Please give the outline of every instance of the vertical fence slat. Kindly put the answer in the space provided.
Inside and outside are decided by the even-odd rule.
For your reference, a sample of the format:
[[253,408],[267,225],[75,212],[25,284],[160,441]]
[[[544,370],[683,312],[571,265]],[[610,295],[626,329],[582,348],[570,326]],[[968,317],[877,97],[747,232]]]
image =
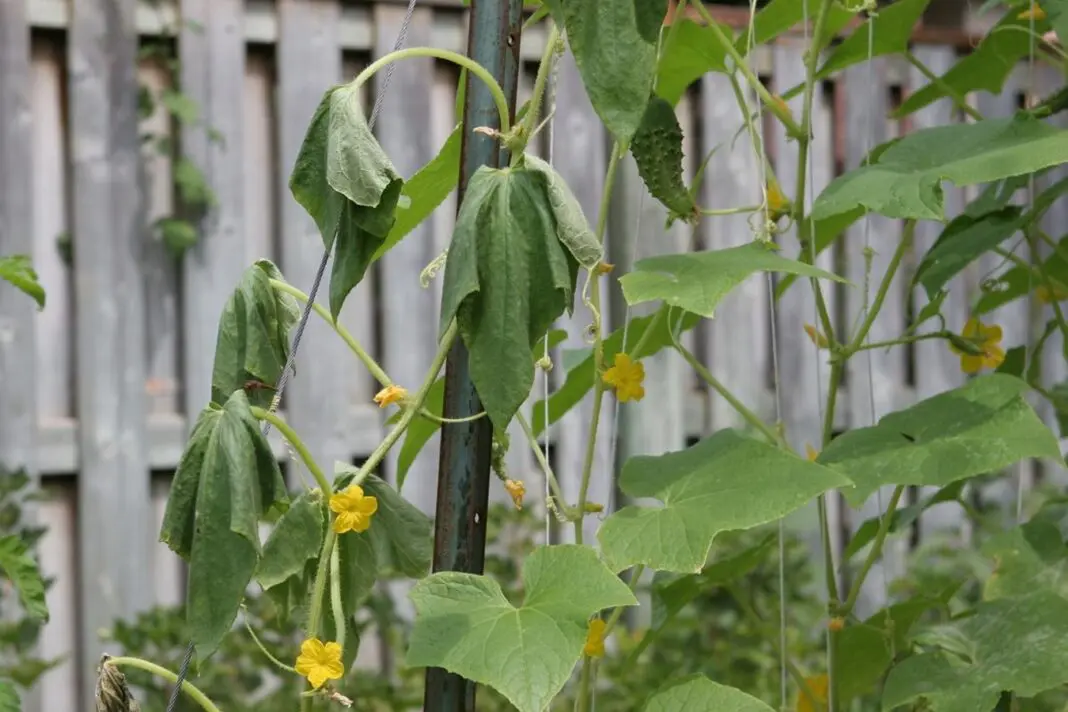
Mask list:
[[[311,118],[325,91],[341,80],[341,56],[336,37],[340,6],[331,0],[281,0],[278,5],[280,31],[277,54],[278,77],[277,106],[280,159],[275,180],[281,219],[281,267],[287,280],[305,292],[310,290],[324,250],[323,241],[314,222],[293,198],[288,187],[289,176]],[[296,362],[297,374],[287,391],[285,410],[290,420],[307,444],[317,462],[330,473],[335,460],[347,461],[352,458],[347,444],[352,438],[347,379],[363,376],[363,368],[332,329],[316,315],[311,315]],[[316,301],[328,306],[329,270]]]
[[[846,70],[840,84],[850,99],[846,105],[846,168],[851,169],[862,164],[870,150],[890,138],[891,131],[886,118],[889,108],[889,91],[885,60],[876,58],[871,68],[866,63]],[[901,238],[901,222],[870,214],[848,230],[846,239],[847,277],[857,287],[848,290],[846,315],[850,334],[860,322],[859,317],[872,302]],[[907,404],[902,397],[906,371],[905,349],[873,350],[850,360],[847,372],[851,428],[867,427],[883,416]],[[882,557],[865,581],[858,604],[858,616],[866,616],[885,604],[884,583],[903,570],[903,552],[895,542],[888,542]],[[906,278],[899,271],[892,283],[868,337],[872,342],[898,338],[906,329]],[[867,518],[880,515],[880,497],[874,494],[858,513],[854,528]],[[882,508],[887,507],[893,487],[883,487],[881,497]],[[871,256],[865,256],[865,234],[870,236]]]
[[56,579],[46,594],[50,616],[49,623],[41,630],[40,653],[44,659],[71,656],[56,667],[43,674],[38,683],[40,694],[37,707],[31,702],[23,707],[23,712],[50,712],[54,710],[80,710],[88,707],[78,705],[79,687],[79,671],[78,622],[80,611],[79,583],[76,572],[79,536],[77,529],[77,490],[71,485],[49,485],[47,481],[42,485],[45,497],[38,510],[40,524],[47,527],[38,546],[42,575]]
[[[595,226],[598,216],[608,151],[604,131],[587,97],[572,54],[568,51],[559,60],[556,113],[553,128],[559,132],[555,140],[554,159],[556,169],[573,191],[589,221]],[[567,501],[573,505],[578,499],[593,408],[591,394],[552,427],[554,468]],[[588,491],[588,501],[603,504],[608,511],[612,507],[614,486],[609,451],[608,435],[614,395],[606,392],[600,414],[600,432],[595,449],[592,474]],[[562,348],[571,349],[589,348],[583,339],[583,333],[593,317],[577,295],[574,316],[559,324],[569,332]],[[599,522],[594,517],[586,517],[583,526],[583,541],[593,543]],[[615,325],[609,322],[607,290],[602,289],[602,329],[605,334]],[[567,525],[561,529],[561,541],[574,542],[574,527]],[[556,354],[553,361],[562,374],[562,357]]]
[[149,486],[144,427],[144,314],[140,272],[142,245],[146,238],[142,205],[138,103],[136,3],[132,1],[88,0],[72,5],[68,45],[71,159],[73,172],[73,224],[77,333],[76,350],[80,459],[78,503],[80,570],[82,706],[89,704],[95,668],[102,650],[97,631],[112,624],[116,618],[132,616],[151,601],[149,570]]

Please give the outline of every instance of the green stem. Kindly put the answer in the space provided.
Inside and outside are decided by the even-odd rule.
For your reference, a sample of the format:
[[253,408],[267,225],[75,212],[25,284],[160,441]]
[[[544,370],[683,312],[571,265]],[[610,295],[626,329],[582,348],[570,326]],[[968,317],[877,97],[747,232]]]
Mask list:
[[340,571],[340,547],[336,545],[332,547],[330,558],[330,595],[332,615],[335,623],[336,641],[343,651],[345,646],[346,628],[344,611],[342,605]]
[[522,148],[512,151],[511,165],[515,165],[523,157],[526,143],[533,134],[536,125],[547,83],[552,69],[553,59],[559,39],[561,35],[560,31],[551,18],[547,21],[550,27],[545,47],[538,69],[529,107],[518,134],[523,142]]
[[943,330],[921,334],[908,336],[896,339],[874,342],[867,342],[859,345],[853,350],[857,352],[910,344],[924,340],[937,339],[950,339],[952,335],[950,331]]
[[[105,664],[120,667],[128,667],[140,669],[167,680],[172,683],[176,683],[178,679],[177,675],[169,670],[153,663],[136,657],[121,656],[109,659]],[[219,708],[201,691],[189,681],[182,681],[182,690],[190,697],[200,705],[205,712],[220,712]]]
[[548,480],[553,495],[557,500],[566,515],[570,516],[570,512],[567,506],[562,489],[548,461],[533,432],[532,428],[522,412],[517,412],[515,417],[524,433],[534,455]]
[[294,667],[288,665],[282,662],[271,653],[256,634],[246,618],[243,621],[246,630],[256,645],[267,659],[278,668],[284,671],[296,675],[297,673]]
[[[606,622],[604,633],[605,640],[610,635],[625,609],[625,606],[617,606],[610,615]],[[639,564],[634,567],[629,583],[629,587],[632,593],[634,593],[646,568],[644,564]]]
[[421,416],[440,424],[456,424],[476,421],[486,416],[485,411],[472,415],[460,418],[447,418],[436,415],[422,408],[419,413]]
[[916,220],[908,220],[905,224],[902,237],[893,255],[878,289],[875,298],[867,312],[865,319],[852,341],[845,349],[847,356],[856,352],[869,333],[887,297],[890,287],[905,254],[911,246],[916,224]]
[[875,562],[881,554],[887,536],[890,530],[895,512],[905,489],[902,484],[894,488],[887,510],[880,521],[879,528],[873,541],[871,549],[850,589],[847,599],[838,610],[838,615],[845,619],[851,614],[856,604],[862,585]]
[[575,712],[589,712],[590,691],[591,679],[591,657],[583,655],[579,686],[579,693],[576,699],[574,707]]
[[751,87],[758,95],[766,108],[774,114],[784,126],[791,137],[799,139],[805,135],[803,126],[799,126],[787,109],[772,97],[765,86],[747,64],[746,60],[712,17],[703,2],[695,2],[693,6],[713,33],[714,37],[726,53],[734,62],[736,69],[741,72]]
[[906,50],[904,54],[905,58],[908,62],[951,99],[954,105],[976,121],[981,121],[985,118],[979,111],[967,103],[965,99],[943,79],[937,75],[918,59],[912,51]]
[[315,461],[306,445],[297,434],[295,430],[279,416],[275,413],[258,407],[251,407],[250,410],[253,416],[259,420],[268,422],[279,431],[296,451],[307,468],[315,478],[324,495],[328,497],[332,488],[323,471]]
[[393,62],[408,58],[430,57],[451,62],[465,68],[484,82],[492,94],[499,116],[501,134],[507,133],[511,129],[508,104],[503,90],[490,72],[473,60],[461,54],[449,50],[427,47],[415,47],[397,50],[385,55],[372,63],[361,72],[351,84],[356,87],[361,87],[378,71]]
[[746,213],[753,213],[759,211],[761,206],[747,206],[731,208],[715,209],[700,208],[699,210],[700,214],[707,216],[722,216]]
[[320,553],[314,582],[306,631],[309,639],[315,638],[319,636],[322,613],[322,605],[328,577],[328,568],[336,540],[336,533],[333,528],[331,521],[328,525]]

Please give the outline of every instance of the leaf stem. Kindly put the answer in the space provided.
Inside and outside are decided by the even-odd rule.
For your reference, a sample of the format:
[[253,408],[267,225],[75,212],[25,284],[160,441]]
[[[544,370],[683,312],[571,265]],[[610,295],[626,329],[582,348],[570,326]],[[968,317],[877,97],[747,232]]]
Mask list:
[[539,465],[548,479],[553,496],[559,501],[564,513],[570,516],[570,509],[567,505],[562,490],[556,477],[525,416],[521,411],[516,413],[516,419],[524,433],[535,457]]
[[293,428],[274,412],[253,406],[250,410],[253,416],[259,420],[268,422],[279,431],[296,451],[307,468],[313,476],[326,497],[329,497],[332,488],[325,474],[313,458],[308,448]]
[[952,101],[954,105],[970,117],[977,121],[981,121],[985,118],[977,109],[973,107],[941,77],[937,75],[931,70],[910,50],[905,50],[904,55],[905,59],[934,85],[946,94]]
[[[128,667],[140,669],[167,680],[172,683],[176,683],[178,679],[177,675],[169,670],[153,663],[136,657],[126,656],[120,656],[107,659],[106,665],[112,665],[118,667]],[[205,712],[220,712],[219,708],[201,691],[190,682],[183,680],[182,689],[186,694],[199,704]]]
[[912,243],[916,225],[916,220],[908,220],[905,224],[902,237],[893,255],[864,321],[850,344],[844,348],[847,356],[856,352],[870,331],[884,303],[893,280],[904,257]]
[[499,116],[501,134],[506,133],[511,129],[509,106],[503,90],[490,72],[477,62],[464,55],[448,50],[429,47],[414,47],[393,51],[375,61],[358,74],[352,84],[356,87],[362,86],[378,71],[393,62],[408,58],[429,57],[449,61],[468,70],[483,81],[492,94]]
[[269,651],[257,635],[245,617],[243,621],[246,630],[256,645],[267,659],[278,668],[286,672],[293,674],[298,674],[294,667],[288,665],[282,662]]
[[559,29],[550,16],[548,23],[550,28],[545,47],[539,65],[528,110],[519,130],[519,135],[522,145],[512,151],[511,165],[515,166],[524,155],[526,144],[533,134],[541,107],[542,101],[553,64],[553,60],[561,34]]
[[339,545],[333,545],[330,556],[330,580],[329,584],[332,616],[334,620],[336,641],[340,647],[344,650],[347,625],[342,604],[340,577],[340,549]]
[[868,342],[858,345],[853,351],[858,352],[868,350],[874,350],[882,348],[889,348],[894,346],[911,344],[920,341],[934,339],[944,339],[948,340],[954,335],[947,330],[938,330],[940,331],[931,332],[915,335],[906,336],[896,339],[874,342]]
[[898,484],[894,489],[886,511],[880,521],[879,527],[868,555],[851,587],[846,600],[838,609],[838,615],[844,618],[851,614],[856,604],[862,586],[874,563],[881,554],[885,541],[890,530],[895,512],[906,487]]
[[724,216],[745,213],[753,213],[760,210],[762,206],[748,206],[729,208],[717,209],[699,208],[700,214],[707,216]]
[[328,568],[336,540],[336,533],[331,525],[328,525],[326,535],[320,552],[309,610],[308,623],[306,630],[309,639],[318,637],[319,633],[322,614],[322,607],[328,575]]
[[[627,606],[617,606],[612,612],[607,620],[603,635],[606,640],[609,636],[620,618],[626,607]],[[635,592],[642,576],[646,568],[644,564],[637,564],[634,568],[629,583],[629,587],[632,593]]]

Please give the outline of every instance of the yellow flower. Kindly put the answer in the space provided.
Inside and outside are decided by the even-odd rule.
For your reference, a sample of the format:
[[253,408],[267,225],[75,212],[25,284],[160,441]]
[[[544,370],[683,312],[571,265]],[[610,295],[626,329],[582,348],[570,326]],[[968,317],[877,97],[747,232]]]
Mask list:
[[797,701],[795,706],[796,712],[822,712],[827,709],[828,691],[829,683],[827,674],[821,674],[805,678],[805,682],[808,690],[816,699],[816,705],[809,699],[804,690],[799,690]]
[[606,624],[602,619],[595,618],[589,621],[587,637],[583,651],[586,656],[593,657],[603,657],[605,653],[605,644],[604,635]]
[[780,186],[776,180],[772,179],[767,186],[767,198],[769,215],[771,219],[776,221],[791,211],[791,204],[789,200],[782,191]]
[[346,489],[331,496],[329,502],[330,509],[336,514],[333,524],[333,529],[338,535],[352,530],[359,533],[366,531],[370,527],[372,515],[377,511],[378,506],[377,497],[365,495],[362,487],[358,485],[350,485]]
[[829,348],[829,344],[827,338],[822,334],[818,330],[814,325],[808,324],[804,324],[803,328],[809,338],[818,348],[825,349]]
[[307,678],[313,689],[319,689],[327,680],[340,679],[344,676],[341,646],[335,642],[324,643],[316,638],[312,638],[304,641],[301,646],[300,654],[297,659],[295,667],[297,673]]
[[408,393],[405,388],[395,385],[389,385],[378,392],[374,397],[373,401],[382,408],[394,403],[400,403],[407,398]]
[[594,269],[594,272],[599,275],[605,275],[611,272],[615,265],[611,263],[607,263],[602,261],[598,262]]
[[807,460],[813,462],[818,458],[819,453],[810,443],[806,443],[805,447]]
[[1028,20],[1032,19],[1038,22],[1040,22],[1046,19],[1047,15],[1043,8],[1036,2],[1032,2],[1029,9],[1020,13],[1017,17],[1022,20]]
[[642,363],[633,361],[626,353],[617,353],[614,359],[614,365],[603,374],[603,382],[616,389],[616,397],[621,402],[627,402],[633,400],[640,400],[646,395],[642,385],[644,378],[644,367]]
[[999,345],[1002,338],[1002,329],[997,325],[982,325],[977,318],[973,317],[966,323],[961,335],[965,339],[975,343],[982,352],[981,354],[969,354],[951,343],[950,348],[953,352],[960,355],[962,372],[972,374],[977,373],[984,368],[997,368],[1005,360],[1005,352]]
[[525,486],[523,482],[518,480],[507,479],[504,483],[504,487],[512,499],[517,510],[522,510],[522,504],[525,493]]
[[1035,291],[1036,298],[1043,304],[1050,304],[1055,301],[1059,302],[1068,299],[1068,289],[1065,289],[1062,285],[1056,284],[1052,291],[1044,285],[1038,286]]
[[831,618],[828,622],[828,629],[833,632],[838,632],[842,631],[845,627],[845,619],[836,616]]

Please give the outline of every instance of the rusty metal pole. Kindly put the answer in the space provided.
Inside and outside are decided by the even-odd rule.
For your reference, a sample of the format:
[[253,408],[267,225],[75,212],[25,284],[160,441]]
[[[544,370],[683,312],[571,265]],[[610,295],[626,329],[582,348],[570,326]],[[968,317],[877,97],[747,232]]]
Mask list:
[[[436,509],[433,571],[482,573],[484,564],[492,430],[488,418],[468,422],[444,424],[442,428]],[[486,68],[503,88],[514,119],[518,77],[520,37],[522,21],[522,0],[471,0],[467,55]],[[466,81],[459,191],[461,203],[469,179],[479,167],[508,165],[508,155],[493,138],[471,132],[474,127],[485,126],[499,129],[499,118],[491,92],[468,72]],[[468,350],[458,338],[446,361],[443,416],[452,419],[464,418],[483,412],[482,404],[471,380],[468,365]],[[474,712],[475,683],[439,668],[429,668],[426,673],[424,712]]]

